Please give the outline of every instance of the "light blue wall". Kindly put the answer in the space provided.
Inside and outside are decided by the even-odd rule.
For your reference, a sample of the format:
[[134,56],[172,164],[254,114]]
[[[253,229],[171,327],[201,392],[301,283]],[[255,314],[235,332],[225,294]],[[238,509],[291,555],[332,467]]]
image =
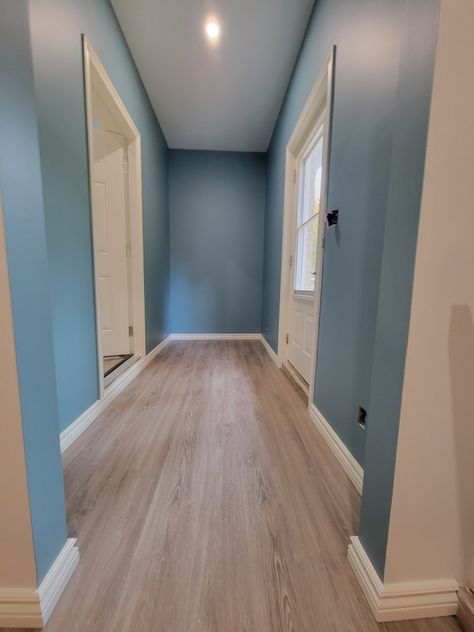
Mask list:
[[265,201],[265,158],[263,154],[174,150],[170,152],[170,239],[171,265],[169,331],[177,333],[260,333],[261,323],[263,236]]
[[1,0],[0,39],[0,187],[2,194],[13,314],[30,506],[38,582],[40,582],[65,543],[66,533],[63,480],[59,446],[56,389],[43,205],[33,82],[28,25],[28,5],[26,0]]
[[316,404],[360,463],[364,460],[365,433],[355,422],[358,406],[368,407],[381,258],[393,129],[393,110],[397,84],[400,28],[404,2],[361,0],[355,3],[350,0],[318,0],[316,5],[269,149],[264,272],[263,333],[275,350],[277,346],[285,153],[285,148],[311,89],[328,57],[332,45],[336,44],[335,86],[328,208],[340,210],[340,227],[327,231],[318,354],[318,371],[315,393]]
[[[425,139],[432,72],[438,1],[428,0],[317,0],[269,149],[268,161],[262,328],[273,349],[277,347],[285,151],[286,145],[311,89],[333,45],[337,45],[328,209],[340,209],[340,225],[327,231],[318,350],[315,403],[358,461],[365,466],[366,479],[362,514],[361,537],[378,571],[383,574],[398,424],[398,410],[405,349],[419,202],[419,193],[423,171]],[[359,404],[368,409],[368,448],[365,444],[366,434],[355,421]],[[395,302],[397,309],[387,314]],[[391,299],[382,305],[384,296]],[[389,410],[384,412],[385,400]]]
[[108,0],[34,0],[30,3],[32,40],[40,140],[40,147],[48,245],[60,426],[63,430],[98,398],[98,386],[89,193],[81,35],[85,33],[93,46],[142,135],[142,157],[146,330],[146,347],[148,352],[165,337],[165,318],[169,275],[167,146],[116,19]]
[[407,342],[418,225],[423,179],[423,172],[431,94],[438,15],[438,3],[425,0],[411,0],[407,4],[402,33],[400,75],[395,114],[395,124],[383,252],[369,409],[370,413],[359,537],[379,573],[383,576],[389,523]]

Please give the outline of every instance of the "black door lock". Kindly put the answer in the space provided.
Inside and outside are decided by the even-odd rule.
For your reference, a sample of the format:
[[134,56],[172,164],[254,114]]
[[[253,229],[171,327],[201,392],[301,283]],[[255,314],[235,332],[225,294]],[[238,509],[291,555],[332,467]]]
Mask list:
[[338,223],[339,210],[334,210],[332,211],[327,213],[327,222],[329,227],[337,225]]

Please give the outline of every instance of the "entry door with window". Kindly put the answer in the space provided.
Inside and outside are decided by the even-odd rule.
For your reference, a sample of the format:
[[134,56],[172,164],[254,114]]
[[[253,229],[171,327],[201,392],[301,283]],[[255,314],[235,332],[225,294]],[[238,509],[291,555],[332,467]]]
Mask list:
[[324,126],[321,125],[297,161],[296,176],[297,189],[295,218],[294,222],[295,236],[291,260],[293,264],[293,280],[289,298],[289,330],[287,359],[305,381],[310,383],[315,330],[315,299],[321,283],[321,272],[318,268],[319,258],[318,253],[322,245],[322,238],[324,230],[324,220],[320,217],[324,148]]
[[130,350],[129,327],[129,290],[127,252],[127,228],[125,140],[121,134],[100,129],[94,129],[94,181],[93,226],[99,320],[101,329],[102,355],[107,356],[128,354]]

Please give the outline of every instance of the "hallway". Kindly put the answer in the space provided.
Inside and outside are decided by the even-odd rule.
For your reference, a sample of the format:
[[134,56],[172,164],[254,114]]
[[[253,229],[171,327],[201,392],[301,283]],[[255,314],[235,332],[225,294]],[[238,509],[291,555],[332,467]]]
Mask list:
[[66,452],[64,461],[69,534],[78,538],[82,561],[45,628],[46,632],[273,632],[368,632],[378,630],[394,632],[445,632],[459,630],[452,618],[376,625],[346,558],[348,537],[356,532],[360,498],[308,416],[305,404],[283,373],[273,364],[260,342],[176,341],[168,344],[162,352]]

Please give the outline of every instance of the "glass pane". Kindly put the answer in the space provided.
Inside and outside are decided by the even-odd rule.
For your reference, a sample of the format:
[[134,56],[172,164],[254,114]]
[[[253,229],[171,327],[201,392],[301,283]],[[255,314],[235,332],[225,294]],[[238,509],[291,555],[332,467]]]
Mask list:
[[302,227],[298,229],[297,236],[297,244],[295,274],[295,282],[294,289],[300,291],[314,291],[315,287],[315,277],[317,258],[318,232],[319,224],[319,214],[314,219]]
[[298,215],[298,227],[304,223],[313,215],[319,213],[321,196],[322,167],[323,153],[323,138],[321,137],[303,164],[301,169],[300,180],[300,189]]

